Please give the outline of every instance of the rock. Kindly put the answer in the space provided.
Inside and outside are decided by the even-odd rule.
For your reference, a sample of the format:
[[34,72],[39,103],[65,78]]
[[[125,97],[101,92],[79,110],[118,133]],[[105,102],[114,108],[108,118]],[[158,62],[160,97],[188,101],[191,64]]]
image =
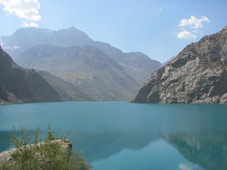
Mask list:
[[163,67],[157,71],[152,74],[150,78],[142,87],[131,101],[133,102],[144,103],[227,103],[227,64],[227,27],[217,33],[209,36],[206,36],[196,43],[193,43],[189,45],[176,57]]
[[220,102],[220,103],[225,104],[227,104],[227,93],[226,93],[221,97]]
[[10,56],[1,49],[0,50],[0,98],[2,101],[1,103],[11,103],[34,102],[40,102],[57,101],[61,101],[59,96],[57,92],[45,79],[32,69],[25,69],[20,67],[12,60]]
[[[12,157],[10,156],[16,151],[18,150],[15,148],[11,149],[7,151],[5,151],[1,153],[0,154],[0,165],[2,165],[10,161],[11,162],[13,162],[14,161]],[[52,142],[55,143],[59,143],[61,144],[61,148],[62,152],[68,153],[69,157],[71,155],[72,149],[72,144],[68,141],[70,140],[56,140]],[[45,142],[42,142],[37,145],[39,146],[45,144]],[[30,147],[35,145],[33,144],[31,144]]]
[[222,58],[222,60],[223,64],[227,66],[227,58]]

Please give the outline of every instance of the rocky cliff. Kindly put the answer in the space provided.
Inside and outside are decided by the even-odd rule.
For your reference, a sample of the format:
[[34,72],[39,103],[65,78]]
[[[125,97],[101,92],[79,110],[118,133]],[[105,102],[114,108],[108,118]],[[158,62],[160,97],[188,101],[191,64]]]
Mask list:
[[199,42],[190,44],[172,60],[162,68],[152,74],[149,80],[145,83],[132,100],[132,102],[145,103],[227,103],[227,25],[219,32],[215,34],[203,37]]
[[41,102],[56,101],[60,101],[60,98],[58,94],[54,88],[43,78],[36,72],[33,70],[28,69],[24,69],[18,66],[11,58],[11,57],[0,48],[0,103],[9,103],[32,102]]

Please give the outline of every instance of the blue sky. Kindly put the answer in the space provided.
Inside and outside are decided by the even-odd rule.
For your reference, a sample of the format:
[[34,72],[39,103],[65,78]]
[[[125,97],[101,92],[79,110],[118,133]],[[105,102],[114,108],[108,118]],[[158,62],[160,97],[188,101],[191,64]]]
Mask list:
[[173,0],[169,1],[165,0],[110,0],[55,0],[0,0],[0,21],[1,19],[0,35],[10,35],[19,28],[31,25],[43,28],[48,28],[56,30],[73,26],[87,33],[92,39],[110,43],[112,45],[126,52],[139,51],[144,53],[153,59],[163,62],[177,55],[186,45],[197,41],[205,35],[214,33],[220,30],[227,25],[227,0]]

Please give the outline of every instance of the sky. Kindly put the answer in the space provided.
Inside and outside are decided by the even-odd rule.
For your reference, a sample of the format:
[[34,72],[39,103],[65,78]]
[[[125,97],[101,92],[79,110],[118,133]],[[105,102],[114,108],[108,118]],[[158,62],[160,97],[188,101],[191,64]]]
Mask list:
[[217,32],[227,25],[227,0],[148,0],[0,0],[0,18],[1,22],[0,31],[0,36],[5,35],[10,35],[20,28],[27,27],[32,27],[47,28],[57,30],[73,26],[87,34],[94,40],[106,42],[126,52],[142,52],[151,58],[159,61],[164,62],[175,56],[187,45],[200,39],[205,35],[212,34]]

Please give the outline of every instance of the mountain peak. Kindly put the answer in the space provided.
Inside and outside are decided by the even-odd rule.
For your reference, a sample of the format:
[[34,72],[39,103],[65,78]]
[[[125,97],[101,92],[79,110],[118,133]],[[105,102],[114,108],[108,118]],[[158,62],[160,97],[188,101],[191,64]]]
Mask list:
[[[118,49],[106,43],[97,42],[89,38],[87,34],[73,27],[65,28],[65,29],[49,31],[47,29],[31,28],[21,30],[21,34],[14,35],[0,38],[3,40],[5,47],[19,47],[15,50],[7,48],[7,50],[14,58],[16,62],[22,66],[32,68],[50,71],[59,70],[59,72],[51,72],[54,74],[88,91],[94,94],[98,100],[109,99],[117,99],[124,100],[131,96],[139,86],[147,77],[150,73],[159,68],[161,64],[158,62],[153,61],[147,56],[141,53],[125,53]],[[50,60],[51,57],[54,60]]]
[[73,26],[72,26],[68,28],[61,29],[55,32],[66,32],[64,31],[68,32],[80,34],[82,34],[89,38],[87,34],[84,32],[80,30]]
[[223,33],[227,33],[227,26],[225,26],[222,30],[221,32]]
[[78,29],[76,27],[72,26],[67,29],[72,30],[77,30],[78,32]]

